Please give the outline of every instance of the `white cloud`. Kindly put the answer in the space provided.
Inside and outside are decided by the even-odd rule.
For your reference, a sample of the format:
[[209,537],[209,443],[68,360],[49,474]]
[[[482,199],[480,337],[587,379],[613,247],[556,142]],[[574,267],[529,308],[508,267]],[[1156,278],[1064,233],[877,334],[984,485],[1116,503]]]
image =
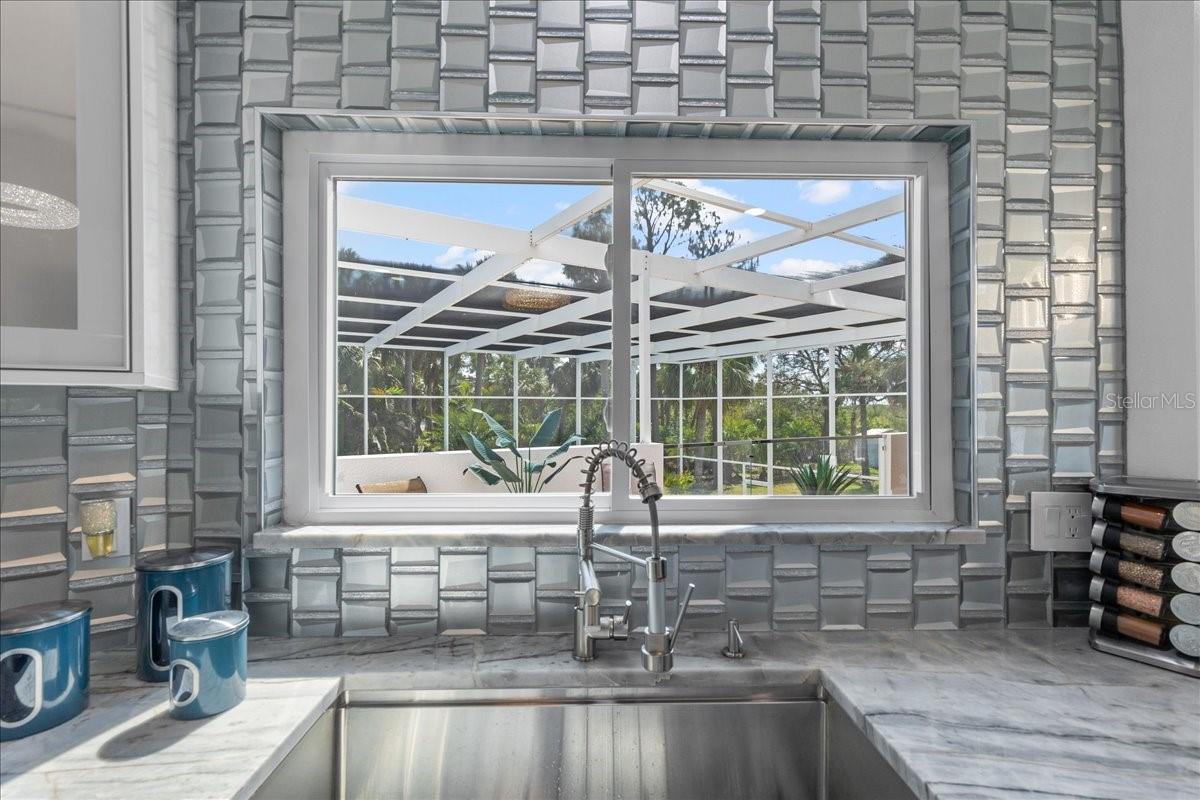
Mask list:
[[823,205],[835,203],[847,198],[851,194],[852,184],[848,181],[842,180],[799,181],[800,194],[803,199],[811,203]]
[[442,254],[435,257],[435,263],[444,266],[475,262],[494,255],[493,251],[481,250],[475,250],[462,246],[449,246]]
[[902,180],[872,180],[872,186],[877,189],[885,191],[898,191],[903,187],[904,183]]
[[557,211],[561,211],[566,209],[571,205],[564,201],[559,201],[554,203],[554,209]]
[[760,271],[771,274],[789,277],[811,277],[814,273],[821,274],[832,272],[841,271],[846,265],[823,259],[789,257],[764,267]]

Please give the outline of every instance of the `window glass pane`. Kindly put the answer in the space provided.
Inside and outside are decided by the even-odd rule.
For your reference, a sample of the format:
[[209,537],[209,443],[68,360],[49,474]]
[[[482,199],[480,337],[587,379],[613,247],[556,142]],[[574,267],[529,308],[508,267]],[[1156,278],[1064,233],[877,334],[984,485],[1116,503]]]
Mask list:
[[836,385],[838,393],[883,392],[902,392],[906,390],[907,376],[907,352],[902,339],[839,346],[835,350]]
[[607,397],[611,389],[611,361],[606,360],[588,361],[580,364],[580,389],[581,397]]
[[680,405],[677,400],[654,400],[652,406],[652,438],[654,442],[674,444],[679,442],[679,419]]
[[773,393],[776,397],[789,395],[798,396],[828,393],[828,350],[824,348],[809,349],[779,352],[772,355],[774,376]]
[[338,355],[338,381],[337,392],[340,396],[344,394],[359,395],[363,394],[363,350],[359,347],[340,346],[337,351]]
[[766,358],[762,356],[746,356],[735,358],[724,359],[722,363],[722,389],[724,396],[730,397],[743,396],[765,396],[767,379]]
[[372,351],[368,360],[368,393],[372,395],[441,396],[443,376],[442,356],[439,352],[380,348]]
[[674,478],[664,489],[667,494],[714,494],[717,488],[717,478],[718,452],[716,447],[704,445],[684,445],[679,448],[680,456]]
[[[633,276],[631,349],[635,362],[641,359],[642,328],[646,328],[653,393],[650,436],[663,446],[667,494],[757,495],[826,492],[875,493],[881,490],[877,454],[864,471],[859,453],[885,424],[893,437],[890,493],[907,494],[907,401],[907,179],[886,178],[743,178],[682,176],[675,178],[648,177],[631,195],[631,229],[635,263],[649,263],[651,280],[662,279],[645,300]],[[794,470],[826,472],[853,471],[841,484],[806,486],[795,481]],[[845,433],[851,409],[842,407],[860,393],[868,396],[869,435],[858,418],[853,433]]]
[[520,397],[574,397],[576,389],[575,384],[575,360],[567,357],[542,357],[526,359],[518,362],[518,386]]
[[449,388],[451,396],[511,396],[513,388],[513,360],[511,356],[495,353],[473,352],[451,356],[449,363]]
[[518,404],[520,423],[517,439],[520,446],[529,446],[549,414],[556,410],[559,410],[559,421],[556,427],[551,421],[550,433],[550,441],[545,444],[555,448],[575,432],[575,406],[574,401],[521,399]]
[[[861,492],[869,494],[908,494],[907,453],[907,399],[902,396],[859,396],[837,398],[837,459],[839,463],[848,465],[853,472],[860,476]],[[888,457],[898,452],[901,458]]]
[[438,451],[442,449],[442,404],[440,399],[406,398],[371,398],[368,402],[368,442],[370,454],[396,454]]
[[710,444],[716,441],[716,400],[682,400],[683,437],[681,441],[689,443],[702,442]]
[[721,475],[722,493],[728,495],[765,495],[769,493],[768,480],[768,449],[766,444],[738,444],[723,446],[721,455],[722,477]]
[[363,407],[364,401],[360,398],[338,398],[337,403],[337,452],[338,456],[360,455],[364,454],[363,421]]
[[[605,260],[612,235],[611,188],[599,183],[387,179],[336,182],[337,274],[337,380],[330,392],[367,395],[368,400],[338,410],[337,492],[352,493],[357,482],[422,476],[429,493],[539,491],[539,487],[489,479],[490,475],[524,470],[507,445],[509,437],[529,444],[549,411],[560,409],[558,430],[550,438],[555,445],[580,432],[592,443],[608,440],[611,336],[611,285]],[[483,448],[492,448],[506,464],[481,464],[494,459]],[[364,345],[368,353],[366,385],[361,376]],[[480,446],[463,436],[469,432],[479,438]]]
[[477,411],[482,411],[490,416],[507,431],[513,432],[513,401],[508,399],[500,400],[489,398],[462,398],[451,400],[449,406],[449,429],[450,445],[452,450],[462,450],[466,447],[463,441],[463,434],[469,432],[474,434],[490,447],[496,447],[496,435],[490,428],[485,418]]
[[750,399],[725,399],[722,405],[722,422],[723,428],[722,441],[729,442],[767,438],[767,401]]
[[773,400],[773,448],[775,472],[775,489],[777,493],[794,494],[797,490],[790,476],[790,471],[806,464],[818,462],[822,455],[830,456],[832,445],[828,438],[829,400],[824,397],[811,398],[777,398]]
[[582,414],[580,433],[582,440],[581,444],[593,445],[610,439],[606,408],[608,404],[608,400],[592,400],[586,399],[581,402]]
[[658,397],[675,398],[679,396],[680,369],[679,364],[652,364],[652,397]]
[[682,380],[684,397],[716,397],[716,361],[704,361],[701,362],[682,364]]

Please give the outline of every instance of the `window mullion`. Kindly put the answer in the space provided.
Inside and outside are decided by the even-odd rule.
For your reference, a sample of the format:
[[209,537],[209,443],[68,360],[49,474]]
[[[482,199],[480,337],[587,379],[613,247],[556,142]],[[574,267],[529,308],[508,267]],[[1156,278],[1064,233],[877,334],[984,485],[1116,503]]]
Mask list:
[[716,412],[716,423],[715,427],[717,444],[716,451],[716,478],[717,494],[722,496],[724,487],[724,453],[725,449],[723,443],[723,369],[724,359],[716,358],[716,383],[715,388]]
[[684,467],[684,463],[683,418],[683,381],[682,372],[684,365],[678,363],[675,367],[677,373],[676,377],[677,389],[677,438],[678,474],[682,476]]
[[769,352],[766,355],[766,428],[767,442],[766,456],[767,470],[767,495],[771,497],[774,493],[774,425],[773,402],[774,362],[773,353]]
[[835,348],[831,346],[826,349],[827,354],[828,374],[827,416],[828,436],[832,437],[828,441],[828,449],[830,457],[832,463],[837,464],[837,452],[836,425],[837,418],[836,383],[836,377]]
[[[631,222],[632,184],[630,163],[614,159],[612,167],[612,242],[610,246],[612,295],[611,325],[612,345],[612,381],[613,439],[624,440],[631,436],[632,430],[630,415],[631,379],[629,366],[632,362],[630,349],[631,319],[631,276],[632,242]],[[613,459],[610,508],[627,512],[635,507],[629,496],[629,471],[622,461]]]
[[368,362],[371,352],[364,348],[362,362],[363,411],[362,430],[362,436],[363,440],[362,451],[363,455],[369,454],[369,445],[368,441],[369,427],[368,421],[369,417],[368,403],[369,391],[368,375],[369,377]]

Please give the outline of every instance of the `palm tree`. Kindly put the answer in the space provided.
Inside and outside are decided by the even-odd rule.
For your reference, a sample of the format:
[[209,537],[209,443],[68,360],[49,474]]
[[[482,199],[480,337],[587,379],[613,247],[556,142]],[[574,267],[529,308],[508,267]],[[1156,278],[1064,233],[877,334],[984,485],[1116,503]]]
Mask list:
[[[836,350],[837,389],[839,393],[857,393],[853,400],[857,414],[851,416],[851,436],[865,436],[869,425],[868,413],[873,393],[882,394],[897,391],[903,387],[907,374],[906,350],[902,341],[882,341],[840,346]],[[867,449],[865,443],[861,451],[861,474],[867,474],[869,466]]]

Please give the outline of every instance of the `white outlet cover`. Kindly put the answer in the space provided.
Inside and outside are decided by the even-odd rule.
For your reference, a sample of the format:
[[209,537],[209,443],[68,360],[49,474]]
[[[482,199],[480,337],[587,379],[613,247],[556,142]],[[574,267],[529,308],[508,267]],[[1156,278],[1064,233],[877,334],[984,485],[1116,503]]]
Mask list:
[[1030,492],[1030,548],[1035,551],[1074,552],[1090,552],[1093,548],[1089,538],[1092,524],[1091,507],[1092,495],[1088,492]]

